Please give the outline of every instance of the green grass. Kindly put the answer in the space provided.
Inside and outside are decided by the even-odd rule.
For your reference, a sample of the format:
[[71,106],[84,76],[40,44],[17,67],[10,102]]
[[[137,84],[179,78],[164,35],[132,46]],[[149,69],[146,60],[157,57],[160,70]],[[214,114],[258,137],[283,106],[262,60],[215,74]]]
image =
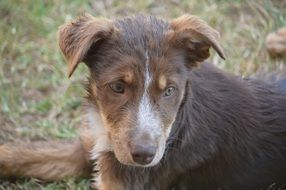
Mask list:
[[[227,55],[227,60],[223,61],[216,55],[212,55],[211,60],[220,67],[240,75],[249,75],[261,69],[271,70],[285,68],[285,60],[271,60],[266,51],[264,41],[267,34],[282,26],[286,26],[286,3],[278,0],[273,1],[265,0],[256,1],[232,0],[180,0],[160,1],[150,0],[126,1],[112,0],[84,1],[76,0],[72,1],[46,0],[5,0],[0,2],[0,137],[0,143],[11,141],[14,142],[44,139],[72,138],[76,136],[76,126],[80,125],[83,115],[81,103],[85,94],[82,85],[87,74],[87,68],[82,63],[71,79],[67,79],[67,68],[57,44],[57,30],[58,26],[87,11],[96,16],[115,18],[138,13],[147,13],[170,19],[186,13],[195,14],[203,18],[221,33],[221,41]],[[59,183],[42,184],[36,180],[20,181],[16,183],[0,182],[0,189],[21,189],[25,190],[32,189],[88,189],[88,181],[76,181],[69,179]]]
[[54,183],[48,183],[44,184],[44,183],[35,179],[32,179],[28,180],[24,180],[18,181],[14,183],[8,182],[7,181],[2,183],[0,186],[0,190],[44,190],[88,190],[89,188],[89,182],[85,180],[77,181],[76,181],[72,179],[63,180],[62,182]]

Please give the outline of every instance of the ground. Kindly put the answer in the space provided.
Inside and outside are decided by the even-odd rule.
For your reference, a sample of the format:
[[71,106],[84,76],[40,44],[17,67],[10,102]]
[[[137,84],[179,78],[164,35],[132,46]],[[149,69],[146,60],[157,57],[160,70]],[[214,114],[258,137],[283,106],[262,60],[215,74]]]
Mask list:
[[[0,131],[0,144],[6,142],[14,142],[18,143],[23,141],[38,140],[76,138],[76,126],[79,126],[84,115],[81,103],[85,94],[83,87],[88,71],[83,63],[72,77],[68,80],[66,63],[59,49],[57,41],[57,30],[58,26],[86,12],[98,17],[119,18],[125,16],[139,13],[156,15],[166,19],[174,18],[185,13],[198,15],[220,32],[222,45],[227,55],[227,60],[223,61],[212,52],[211,61],[220,67],[239,75],[248,76],[260,70],[266,71],[279,70],[285,68],[286,59],[271,59],[267,53],[264,40],[267,34],[282,26],[286,26],[286,0],[262,0],[258,1],[228,0],[171,0],[167,1],[151,0],[124,1],[110,0],[87,1],[83,0],[66,1],[52,0],[13,0],[9,1],[0,1]],[[0,180],[0,189],[19,189],[23,190],[34,189],[54,190],[63,189],[88,189],[88,181],[82,180],[67,179],[62,182],[46,184],[34,179],[23,180],[12,183]]]

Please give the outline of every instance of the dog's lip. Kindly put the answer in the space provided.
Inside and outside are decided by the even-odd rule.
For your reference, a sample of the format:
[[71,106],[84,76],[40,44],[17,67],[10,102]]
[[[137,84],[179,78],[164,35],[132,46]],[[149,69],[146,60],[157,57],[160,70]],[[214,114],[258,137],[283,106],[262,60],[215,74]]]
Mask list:
[[[135,162],[131,161],[133,162],[123,162],[121,161],[115,156],[116,159],[120,164],[131,167],[143,168],[147,168],[156,167],[154,166],[158,165],[159,162],[155,164],[152,164],[152,162],[147,164],[139,164]],[[115,155],[114,151],[113,154]]]
[[141,168],[150,168],[154,167],[159,163],[153,164],[151,166],[151,163],[147,164],[144,165],[133,162],[134,163],[126,164],[121,163],[121,164],[134,167]]

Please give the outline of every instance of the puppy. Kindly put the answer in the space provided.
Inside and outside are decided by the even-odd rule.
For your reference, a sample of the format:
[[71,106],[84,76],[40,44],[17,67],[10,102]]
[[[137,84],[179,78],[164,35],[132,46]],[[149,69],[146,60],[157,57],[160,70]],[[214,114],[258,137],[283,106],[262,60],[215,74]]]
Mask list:
[[19,146],[9,144],[0,146],[0,175],[5,176],[29,176],[49,180],[57,180],[67,176],[85,176],[92,175],[93,187],[100,190],[163,190],[206,189],[241,190],[265,188],[272,185],[281,186],[286,183],[286,90],[278,86],[279,78],[272,83],[256,79],[244,79],[227,73],[204,61],[209,57],[209,51],[211,46],[223,60],[225,56],[219,42],[219,34],[198,17],[186,15],[168,22],[152,16],[137,16],[114,20],[96,18],[86,15],[59,28],[59,44],[68,64],[68,75],[71,76],[79,63],[83,62],[89,67],[90,75],[87,87],[88,97],[86,101],[86,121],[80,130],[79,141],[55,145],[38,143]]

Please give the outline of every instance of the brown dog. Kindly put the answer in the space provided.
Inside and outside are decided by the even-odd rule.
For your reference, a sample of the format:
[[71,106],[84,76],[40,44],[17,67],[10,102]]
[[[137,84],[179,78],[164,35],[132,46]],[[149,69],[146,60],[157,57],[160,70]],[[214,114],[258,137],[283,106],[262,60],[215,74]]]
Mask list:
[[87,119],[81,130],[79,142],[53,143],[40,143],[17,146],[8,144],[0,146],[0,174],[4,176],[29,176],[49,180],[58,180],[66,176],[86,176],[93,174],[95,188],[102,190],[114,190],[221,189],[249,189],[264,188],[273,184],[282,185],[286,182],[286,96],[284,89],[279,86],[279,79],[272,84],[254,79],[242,79],[224,72],[203,61],[209,57],[209,50],[212,46],[221,58],[225,57],[219,42],[219,33],[195,16],[186,15],[169,22],[150,16],[136,16],[117,20],[99,19],[87,15],[61,27],[59,31],[59,41],[60,47],[68,63],[69,77],[73,73],[79,63],[84,61],[90,70],[89,83],[87,87],[88,95],[86,106]]

